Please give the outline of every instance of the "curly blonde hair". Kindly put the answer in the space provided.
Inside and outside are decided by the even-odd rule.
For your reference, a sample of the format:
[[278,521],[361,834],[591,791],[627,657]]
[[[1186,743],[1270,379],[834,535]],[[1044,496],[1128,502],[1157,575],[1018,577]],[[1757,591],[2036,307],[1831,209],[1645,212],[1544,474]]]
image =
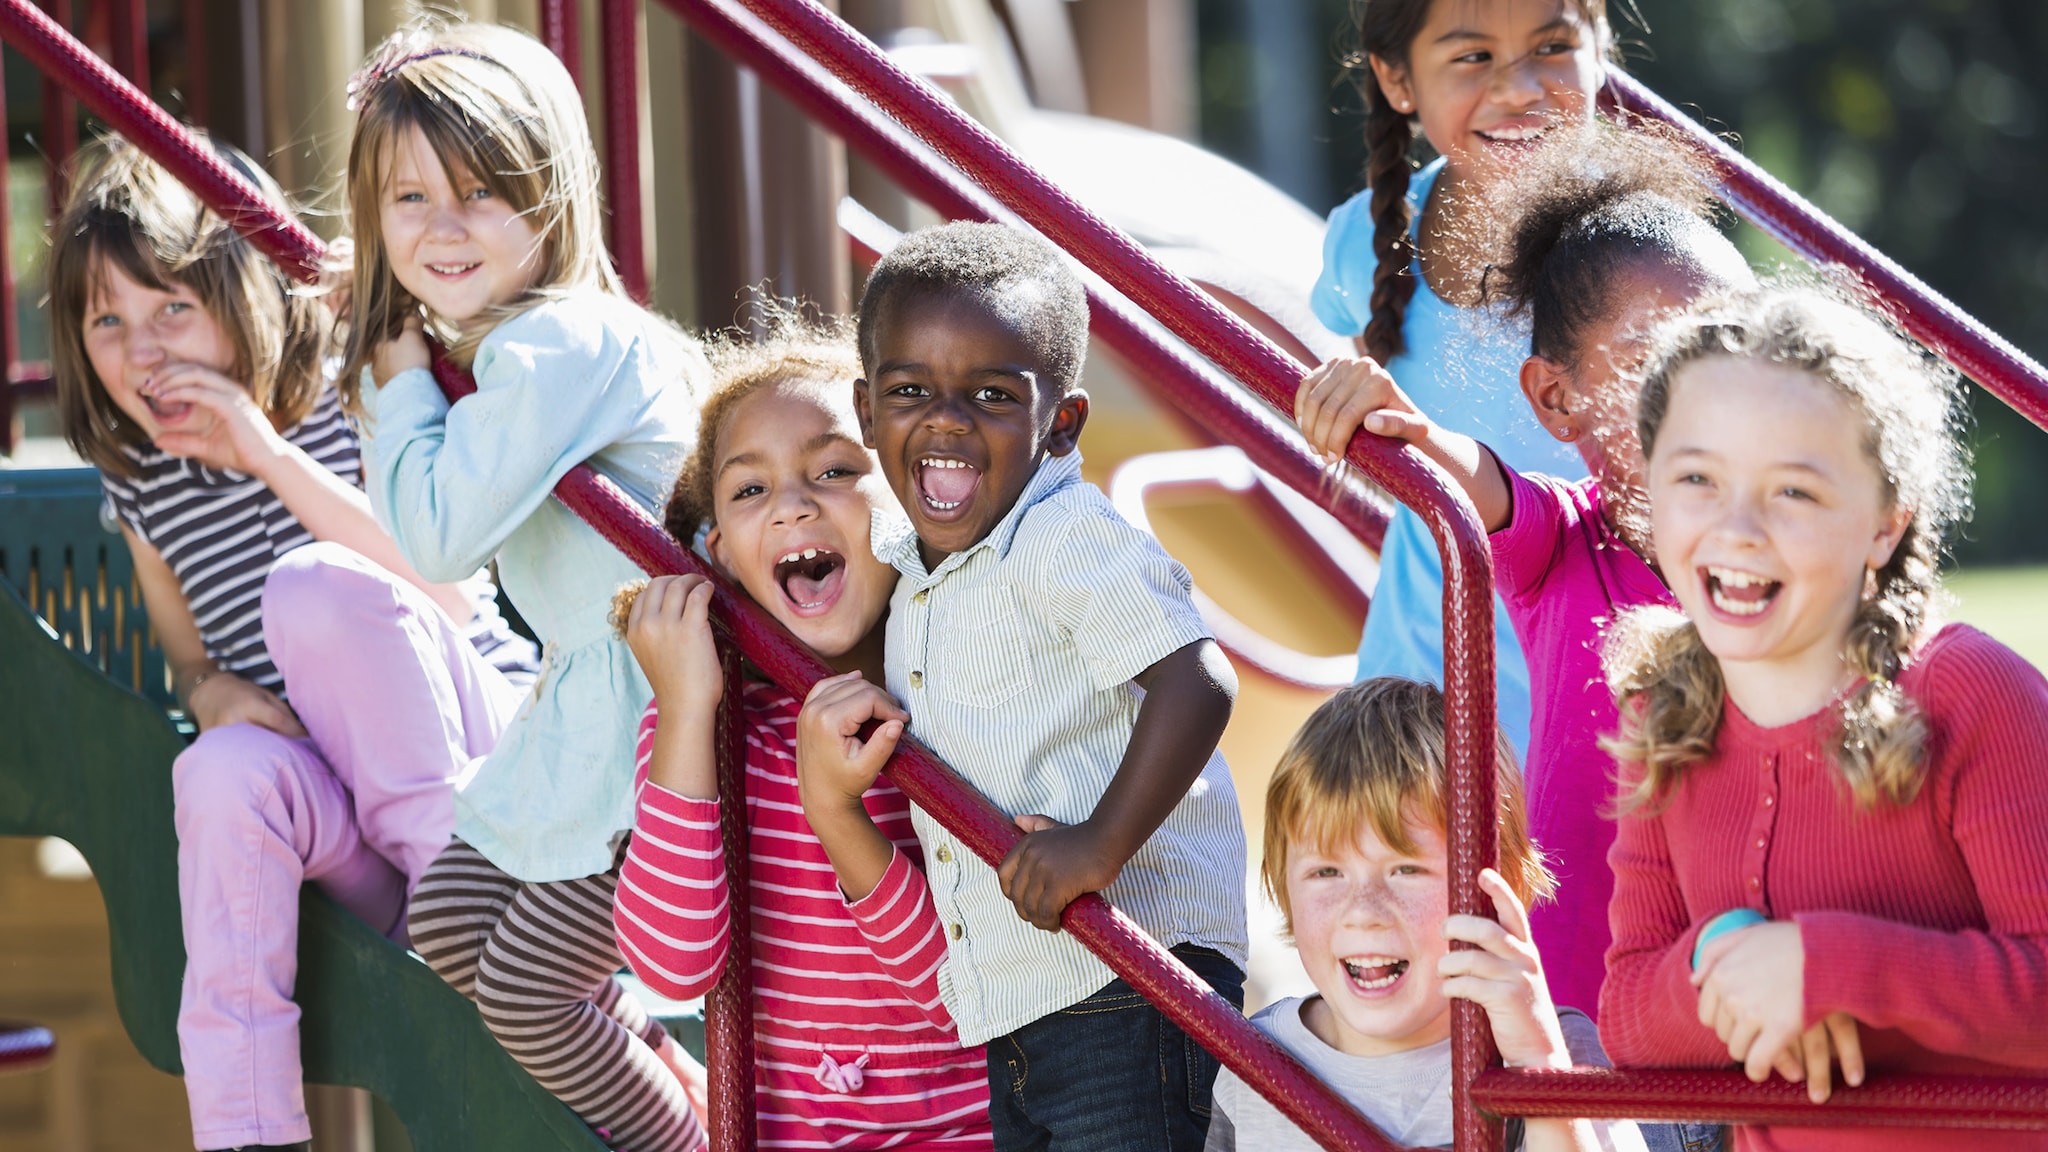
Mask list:
[[[1865,682],[1841,704],[1833,761],[1859,807],[1911,802],[1922,783],[1928,725],[1917,707],[1898,687],[1897,678],[1940,595],[1938,564],[1946,533],[1969,509],[1969,468],[1961,433],[1965,413],[1956,374],[1844,292],[1814,284],[1778,284],[1729,297],[1666,325],[1651,352],[1638,408],[1644,455],[1653,455],[1679,369],[1714,355],[1743,357],[1799,368],[1849,401],[1860,419],[1863,448],[1880,472],[1887,506],[1911,511],[1904,534],[1888,562],[1871,573],[1845,643],[1844,660]],[[1623,811],[1654,807],[1666,798],[1685,767],[1711,756],[1722,715],[1724,686],[1719,666],[1692,622],[1669,608],[1639,608],[1620,617],[1603,651],[1607,679],[1621,709],[1622,729],[1602,743],[1621,762],[1641,768],[1640,778],[1622,800]]]

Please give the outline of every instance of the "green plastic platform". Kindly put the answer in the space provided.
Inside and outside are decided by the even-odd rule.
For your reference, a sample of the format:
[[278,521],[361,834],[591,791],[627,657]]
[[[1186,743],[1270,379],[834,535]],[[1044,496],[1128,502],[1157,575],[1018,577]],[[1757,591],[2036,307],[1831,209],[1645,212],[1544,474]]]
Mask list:
[[[84,854],[98,881],[108,912],[115,993],[121,1019],[135,1046],[152,1065],[174,1074],[181,1072],[175,1025],[184,961],[177,896],[170,768],[187,737],[166,709],[170,695],[133,586],[131,562],[120,536],[99,522],[100,487],[92,469],[0,471],[0,835],[62,837]],[[418,961],[309,886],[302,897],[298,986],[305,1074],[310,1082],[364,1087],[390,1106],[419,1152],[577,1149],[599,1152],[604,1144],[509,1057],[487,1031],[473,1006]]]

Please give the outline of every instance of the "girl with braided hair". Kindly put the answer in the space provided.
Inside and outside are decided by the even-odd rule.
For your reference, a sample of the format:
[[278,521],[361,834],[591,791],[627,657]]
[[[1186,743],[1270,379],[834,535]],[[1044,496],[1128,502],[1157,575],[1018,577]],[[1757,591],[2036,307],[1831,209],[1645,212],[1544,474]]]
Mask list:
[[[1549,437],[1520,400],[1517,375],[1530,341],[1527,321],[1484,306],[1479,290],[1480,207],[1537,140],[1587,124],[1611,43],[1604,0],[1356,0],[1354,11],[1360,34],[1354,59],[1367,114],[1367,188],[1332,212],[1312,305],[1325,326],[1356,339],[1360,352],[1387,368],[1421,409],[1487,444],[1513,469],[1575,479],[1586,474],[1575,453]],[[1442,572],[1434,543],[1419,517],[1397,508],[1382,548],[1378,580],[1359,655],[1359,678],[1391,675],[1442,683]],[[1507,617],[1496,607],[1499,718],[1519,751],[1527,748],[1530,725],[1529,672]],[[1440,158],[1416,172],[1408,159],[1418,128]]]
[[[2013,651],[1963,624],[1937,625],[1939,546],[1968,501],[1955,377],[1869,313],[1823,290],[1778,287],[1752,291],[1691,314],[1661,331],[1648,362],[1639,408],[1655,554],[1681,610],[1647,606],[1621,618],[1607,640],[1607,677],[1620,703],[1621,729],[1608,746],[1621,764],[1622,815],[1610,859],[1616,875],[1600,1032],[1617,1066],[1740,1066],[1758,1083],[1776,1072],[1825,1100],[1836,1065],[1850,1085],[1868,1071],[2039,1076],[2048,1061],[2048,873],[2048,680]],[[1954,1136],[1935,1130],[1737,1128],[1736,1149],[1949,1148]],[[2042,1133],[1981,1133],[1978,1147],[2044,1149]]]

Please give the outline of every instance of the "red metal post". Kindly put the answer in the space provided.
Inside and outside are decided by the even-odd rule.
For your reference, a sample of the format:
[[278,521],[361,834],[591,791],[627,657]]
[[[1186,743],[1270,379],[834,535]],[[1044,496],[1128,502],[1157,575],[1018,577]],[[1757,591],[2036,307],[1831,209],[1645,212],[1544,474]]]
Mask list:
[[706,999],[706,1062],[710,1080],[710,1116],[705,1119],[711,1146],[721,1152],[752,1152],[757,1142],[752,974],[750,847],[746,805],[739,800],[746,794],[746,740],[742,709],[742,657],[736,644],[722,643],[719,648],[725,674],[725,691],[718,714],[718,774],[720,795],[727,798],[720,811],[721,838],[732,918],[725,969]]
[[180,49],[183,55],[183,97],[188,120],[210,130],[214,129],[211,78],[208,72],[209,40],[206,17],[207,0],[182,0],[180,15]]
[[148,20],[146,0],[112,0],[110,35],[113,65],[137,88],[147,94],[151,90],[148,51]]
[[540,0],[538,16],[540,39],[563,63],[580,91],[582,85],[582,66],[580,37],[581,19],[579,0]]
[[603,180],[609,208],[609,247],[623,285],[632,298],[644,304],[649,299],[647,274],[644,207],[641,189],[639,90],[640,49],[638,0],[600,0],[606,152]]
[[[52,218],[62,209],[63,175],[77,146],[76,109],[71,95],[50,69],[39,66],[44,78],[41,87],[42,106],[41,149],[49,168],[48,197]],[[49,20],[68,33],[71,26],[71,0],[39,0]]]
[[1634,78],[1617,71],[1609,76],[1607,97],[1624,111],[1676,127],[1716,162],[1723,178],[1722,196],[1744,217],[1789,248],[1817,264],[1842,269],[1869,290],[1903,328],[1958,369],[1994,393],[2036,425],[2048,430],[2048,370],[1840,224]]
[[540,0],[538,17],[540,38],[562,61],[580,92],[582,86],[581,13],[580,0]]

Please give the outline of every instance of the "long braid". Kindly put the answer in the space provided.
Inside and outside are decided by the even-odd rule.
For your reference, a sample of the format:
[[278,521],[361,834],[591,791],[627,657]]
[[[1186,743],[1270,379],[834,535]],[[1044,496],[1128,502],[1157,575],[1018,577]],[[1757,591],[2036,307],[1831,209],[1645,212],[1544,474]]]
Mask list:
[[1413,267],[1415,248],[1411,231],[1413,213],[1407,198],[1411,174],[1409,153],[1415,131],[1410,117],[1394,109],[1369,72],[1363,84],[1369,109],[1366,130],[1368,152],[1367,177],[1374,230],[1373,245],[1376,263],[1370,300],[1371,317],[1363,333],[1367,354],[1385,364],[1405,347],[1402,331],[1406,310],[1417,288]]

